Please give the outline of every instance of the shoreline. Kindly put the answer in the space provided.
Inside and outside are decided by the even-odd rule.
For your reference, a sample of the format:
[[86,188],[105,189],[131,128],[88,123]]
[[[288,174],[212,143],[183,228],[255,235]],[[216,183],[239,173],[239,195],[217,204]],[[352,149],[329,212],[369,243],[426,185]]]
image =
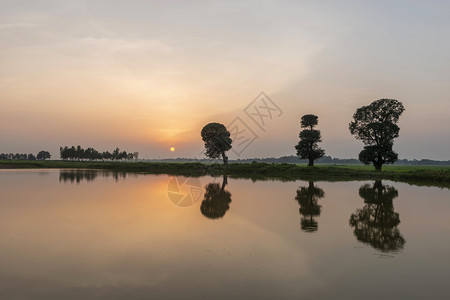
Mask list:
[[232,178],[246,178],[254,180],[273,180],[290,181],[301,180],[322,181],[387,180],[403,182],[414,185],[431,186],[450,189],[450,166],[399,166],[391,165],[383,167],[383,171],[375,171],[372,166],[352,165],[318,165],[311,167],[302,164],[250,163],[230,163],[226,169],[222,164],[211,163],[213,164],[201,163],[147,162],[100,162],[51,160],[53,161],[0,161],[0,169],[102,169],[116,172],[177,175],[192,176],[198,177],[206,175],[217,176],[226,175]]

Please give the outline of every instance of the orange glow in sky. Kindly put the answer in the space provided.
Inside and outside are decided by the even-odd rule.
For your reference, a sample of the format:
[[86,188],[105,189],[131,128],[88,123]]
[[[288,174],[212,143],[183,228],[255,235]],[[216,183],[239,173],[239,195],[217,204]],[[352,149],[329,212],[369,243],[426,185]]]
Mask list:
[[[155,4],[151,1],[133,1],[131,6],[122,1],[114,1],[106,6],[88,5],[89,1],[52,1],[39,5],[22,5],[11,0],[8,6],[3,5],[0,26],[0,153],[36,153],[41,150],[49,150],[53,159],[59,159],[59,146],[92,147],[101,151],[111,151],[117,147],[128,152],[140,152],[140,158],[163,158],[176,142],[178,157],[200,158],[204,145],[200,136],[201,127],[213,121],[227,125],[239,117],[259,138],[238,157],[230,152],[230,159],[295,155],[294,145],[298,142],[301,115],[317,114],[323,139],[321,146],[330,157],[356,158],[364,145],[349,133],[348,124],[357,108],[381,98],[393,98],[402,102],[407,110],[400,120],[400,136],[394,143],[400,158],[448,159],[450,118],[449,117],[448,83],[450,42],[444,29],[450,26],[446,13],[450,6],[444,2],[432,6],[428,2],[412,1],[391,6],[391,14],[378,2],[369,2],[359,5],[330,4],[325,6],[318,1],[269,1],[263,5],[256,1],[215,1],[202,5],[192,5],[191,1],[174,1]],[[261,130],[243,111],[262,90],[283,110],[283,115]],[[387,50],[380,45],[391,45]]]

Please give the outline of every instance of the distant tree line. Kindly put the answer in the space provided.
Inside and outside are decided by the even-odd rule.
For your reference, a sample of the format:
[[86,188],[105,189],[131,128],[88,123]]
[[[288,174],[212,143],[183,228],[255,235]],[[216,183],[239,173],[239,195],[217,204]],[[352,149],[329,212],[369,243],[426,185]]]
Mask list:
[[139,152],[128,153],[117,148],[111,152],[107,151],[103,152],[100,152],[95,149],[91,147],[85,149],[78,145],[77,147],[73,146],[69,147],[68,146],[60,147],[60,156],[62,160],[87,160],[91,161],[98,160],[111,160],[138,160]]
[[50,153],[47,151],[40,151],[36,156],[33,154],[22,154],[18,153],[14,154],[12,153],[6,154],[8,153],[1,153],[0,156],[0,160],[30,160],[28,161],[41,160],[50,159],[51,157]]

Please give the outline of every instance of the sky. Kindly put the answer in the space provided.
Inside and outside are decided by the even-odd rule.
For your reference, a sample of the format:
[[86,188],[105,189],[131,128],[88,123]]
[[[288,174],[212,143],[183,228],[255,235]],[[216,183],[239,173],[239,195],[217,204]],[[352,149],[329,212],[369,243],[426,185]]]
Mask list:
[[[300,119],[303,114],[317,114],[323,139],[321,146],[330,157],[356,158],[364,145],[347,130],[355,109],[381,98],[392,98],[401,101],[406,109],[399,122],[401,136],[394,141],[394,148],[400,158],[450,160],[450,104],[448,83],[450,78],[450,4],[446,1],[286,1],[176,1],[112,0],[0,0],[0,149],[0,153],[36,153],[41,150],[49,150],[55,158],[59,158],[59,146],[78,145],[95,148],[101,151],[112,150],[116,147],[131,152],[138,151],[141,158],[204,157],[200,130],[209,122],[219,122],[229,127],[237,124],[253,137],[248,144],[233,143],[235,151],[230,151],[230,158],[276,157],[295,154],[294,145],[299,141]],[[265,112],[264,125],[258,124],[262,117],[252,114],[255,105]],[[267,108],[260,108],[264,100]]]

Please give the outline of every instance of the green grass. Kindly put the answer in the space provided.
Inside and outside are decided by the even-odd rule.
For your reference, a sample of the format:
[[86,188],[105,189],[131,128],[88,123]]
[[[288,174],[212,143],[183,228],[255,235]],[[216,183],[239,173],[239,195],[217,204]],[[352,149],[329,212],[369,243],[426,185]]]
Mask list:
[[193,176],[200,176],[207,175],[218,176],[225,174],[235,178],[249,178],[253,180],[269,180],[273,179],[287,181],[297,180],[332,181],[367,180],[383,179],[406,182],[411,184],[443,187],[450,188],[450,166],[384,166],[381,172],[375,171],[373,167],[360,165],[320,165],[312,167],[296,164],[239,163],[231,163],[226,170],[222,164],[188,163],[146,162],[76,162],[54,161],[0,161],[0,169],[11,168],[24,168],[29,169],[34,168],[57,168],[98,169],[105,169],[120,172],[131,172],[155,174],[163,174]]

